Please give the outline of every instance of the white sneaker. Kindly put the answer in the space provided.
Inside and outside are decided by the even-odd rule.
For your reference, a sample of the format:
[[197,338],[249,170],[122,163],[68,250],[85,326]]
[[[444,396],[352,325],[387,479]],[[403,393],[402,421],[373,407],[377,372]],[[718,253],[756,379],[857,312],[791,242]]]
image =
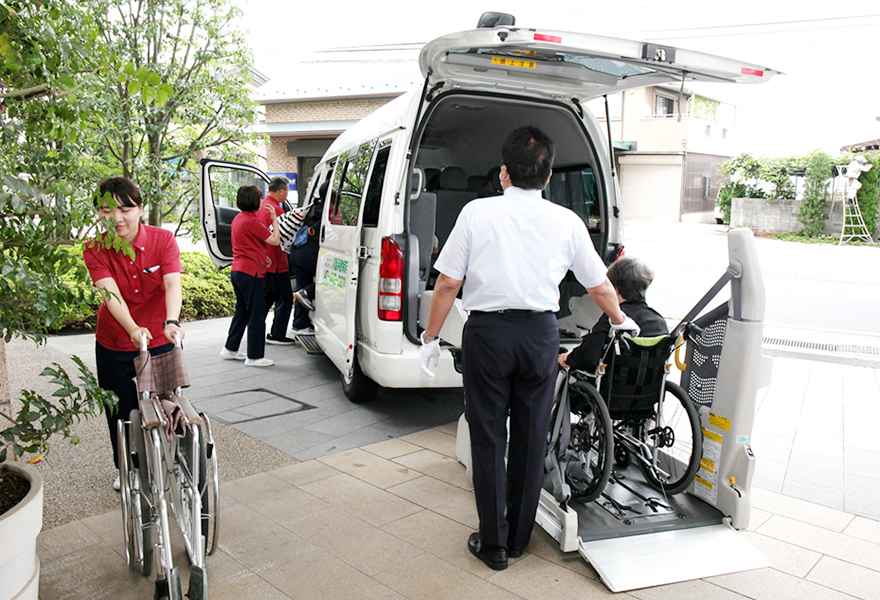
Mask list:
[[121,489],[121,480],[119,475],[118,474],[112,485],[113,490],[118,491],[122,490]]
[[244,360],[247,358],[246,354],[239,351],[233,352],[224,347],[220,353],[220,357],[227,360]]
[[245,366],[262,367],[266,367],[273,366],[275,362],[270,359],[264,358],[254,359],[246,358],[244,362]]
[[314,311],[315,309],[313,304],[306,294],[305,290],[300,290],[293,293],[296,301],[300,302],[306,309],[310,311]]
[[296,329],[291,330],[291,334],[296,335],[314,335],[315,331],[313,327],[306,327],[308,328]]

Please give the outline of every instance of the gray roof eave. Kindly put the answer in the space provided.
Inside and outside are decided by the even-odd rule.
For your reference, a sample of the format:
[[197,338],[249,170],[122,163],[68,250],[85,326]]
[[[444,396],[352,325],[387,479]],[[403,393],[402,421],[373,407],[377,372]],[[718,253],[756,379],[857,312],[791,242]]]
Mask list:
[[341,121],[322,121],[306,122],[284,123],[258,123],[251,126],[251,132],[259,134],[266,134],[272,136],[292,135],[299,136],[307,134],[337,135],[346,130],[356,123],[358,120],[343,120]]

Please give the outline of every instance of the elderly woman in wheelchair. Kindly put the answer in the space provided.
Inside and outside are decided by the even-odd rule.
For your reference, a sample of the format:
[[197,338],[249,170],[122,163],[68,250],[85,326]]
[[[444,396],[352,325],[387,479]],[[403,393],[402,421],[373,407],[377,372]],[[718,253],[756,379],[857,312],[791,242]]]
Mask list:
[[[557,387],[557,403],[551,436],[551,456],[555,451],[555,460],[548,457],[548,473],[552,482],[555,463],[559,465],[556,487],[566,487],[570,499],[586,502],[599,498],[612,475],[612,456],[618,468],[623,469],[634,461],[647,482],[665,495],[680,493],[691,484],[699,466],[702,436],[697,410],[682,388],[666,380],[672,355],[679,341],[677,336],[689,326],[683,323],[670,335],[664,318],[645,303],[645,292],[653,280],[653,272],[636,258],[623,258],[609,266],[608,277],[617,290],[622,309],[640,328],[640,332],[614,330],[606,317],[602,317],[577,348],[558,357],[561,371]],[[570,423],[563,417],[571,413]]]

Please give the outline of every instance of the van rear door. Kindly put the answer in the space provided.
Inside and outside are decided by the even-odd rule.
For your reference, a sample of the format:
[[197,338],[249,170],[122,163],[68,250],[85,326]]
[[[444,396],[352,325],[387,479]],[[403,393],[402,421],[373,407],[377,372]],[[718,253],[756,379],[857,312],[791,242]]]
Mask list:
[[201,226],[209,255],[217,269],[232,265],[231,222],[240,211],[236,205],[237,190],[244,185],[256,185],[263,191],[269,179],[265,173],[256,167],[239,163],[207,159],[202,159],[200,163],[199,194],[199,208],[201,220]]
[[419,60],[422,75],[428,79],[430,88],[442,83],[441,91],[451,88],[501,92],[506,91],[541,97],[563,98],[577,104],[601,95],[652,85],[694,81],[752,83],[767,81],[779,72],[761,66],[674,47],[585,34],[506,27],[461,32],[437,38],[423,47]]

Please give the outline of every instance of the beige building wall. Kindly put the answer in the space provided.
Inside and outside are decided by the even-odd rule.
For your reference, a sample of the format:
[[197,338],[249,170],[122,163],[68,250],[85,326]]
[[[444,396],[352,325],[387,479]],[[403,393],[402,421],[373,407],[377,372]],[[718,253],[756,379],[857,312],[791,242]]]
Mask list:
[[271,104],[266,104],[266,123],[287,123],[346,120],[358,120],[363,118],[390,101],[389,97],[378,99],[321,101]]

